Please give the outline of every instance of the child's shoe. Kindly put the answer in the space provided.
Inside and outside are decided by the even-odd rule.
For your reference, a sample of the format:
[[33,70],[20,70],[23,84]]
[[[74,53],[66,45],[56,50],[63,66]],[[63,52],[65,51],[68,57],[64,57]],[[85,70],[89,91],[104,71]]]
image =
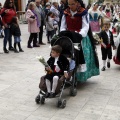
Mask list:
[[14,51],[14,49],[12,46],[10,47],[9,48],[10,51]]
[[50,93],[48,92],[46,92],[45,97],[46,98],[50,97]]
[[50,97],[51,98],[55,98],[56,94],[51,92]]
[[21,48],[19,51],[20,52],[24,52]]
[[105,71],[106,69],[106,67],[104,65],[103,68],[102,67],[101,71]]
[[14,49],[15,54],[16,53],[18,53],[20,52],[16,49]]
[[110,68],[110,62],[107,62],[107,67]]

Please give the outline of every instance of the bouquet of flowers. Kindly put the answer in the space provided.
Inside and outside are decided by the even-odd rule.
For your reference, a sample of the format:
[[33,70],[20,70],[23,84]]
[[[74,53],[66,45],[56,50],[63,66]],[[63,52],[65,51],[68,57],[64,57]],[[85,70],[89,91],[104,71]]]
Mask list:
[[45,60],[42,56],[40,56],[36,58],[40,61],[38,62],[40,62],[46,67],[44,68],[49,68],[49,70],[46,70],[48,74],[51,74],[53,71]]

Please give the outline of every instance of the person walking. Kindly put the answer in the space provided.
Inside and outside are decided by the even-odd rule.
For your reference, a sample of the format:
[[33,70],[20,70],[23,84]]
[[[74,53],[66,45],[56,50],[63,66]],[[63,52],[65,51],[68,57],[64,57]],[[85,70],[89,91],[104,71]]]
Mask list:
[[33,47],[40,47],[37,43],[37,32],[38,34],[40,32],[39,27],[40,27],[40,23],[37,15],[34,10],[35,10],[35,3],[34,2],[30,2],[28,8],[27,12],[26,13],[26,18],[28,22],[28,30],[30,33],[30,37],[29,38],[27,47],[30,48],[32,48],[31,43],[33,40]]
[[[107,61],[107,67],[110,68],[111,64],[110,66],[110,61],[112,58],[112,46],[115,51],[116,48],[114,42],[113,38],[114,40],[112,32],[108,29],[110,29],[110,22],[105,21],[104,26],[104,32],[103,30],[100,34],[100,38],[102,42],[101,45],[101,49],[103,64],[103,68],[100,70],[105,71],[106,69],[106,59]],[[108,61],[107,59],[108,57]]]

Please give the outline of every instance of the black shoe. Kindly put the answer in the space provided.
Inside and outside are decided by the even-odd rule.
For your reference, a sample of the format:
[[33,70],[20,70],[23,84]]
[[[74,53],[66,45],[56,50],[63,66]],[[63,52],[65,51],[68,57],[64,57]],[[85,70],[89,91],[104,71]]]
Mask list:
[[10,52],[6,49],[4,49],[4,53],[8,53]]
[[55,98],[56,94],[51,92],[50,97],[51,98]]
[[38,43],[41,45],[46,45],[46,44],[42,42],[43,43]]
[[50,41],[46,42],[50,44],[51,42]]
[[20,52],[24,52],[21,48],[19,51]]
[[46,98],[50,97],[50,93],[48,91],[45,95],[45,99]]
[[14,51],[14,48],[13,47],[9,47],[9,49],[10,51]]
[[110,62],[107,62],[107,67],[110,68]]
[[40,47],[40,45],[33,45],[33,47]]
[[105,65],[101,70],[101,71],[105,71]]
[[28,45],[27,48],[34,48],[30,45]]
[[1,35],[2,38],[4,38],[4,35]]
[[20,52],[16,49],[14,49],[15,54],[16,53],[18,53]]

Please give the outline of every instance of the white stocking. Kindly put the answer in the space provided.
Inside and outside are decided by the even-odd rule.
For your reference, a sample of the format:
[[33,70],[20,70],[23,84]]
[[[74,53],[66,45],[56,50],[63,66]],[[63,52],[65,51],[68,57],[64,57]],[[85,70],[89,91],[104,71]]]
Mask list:
[[58,83],[59,76],[58,78],[58,76],[54,76],[53,78],[52,91],[54,94]]
[[107,62],[110,62],[110,60],[109,58]]
[[46,78],[46,82],[47,92],[49,92],[50,94],[51,90],[51,82],[47,79]]
[[103,60],[103,66],[106,66],[106,60]]

